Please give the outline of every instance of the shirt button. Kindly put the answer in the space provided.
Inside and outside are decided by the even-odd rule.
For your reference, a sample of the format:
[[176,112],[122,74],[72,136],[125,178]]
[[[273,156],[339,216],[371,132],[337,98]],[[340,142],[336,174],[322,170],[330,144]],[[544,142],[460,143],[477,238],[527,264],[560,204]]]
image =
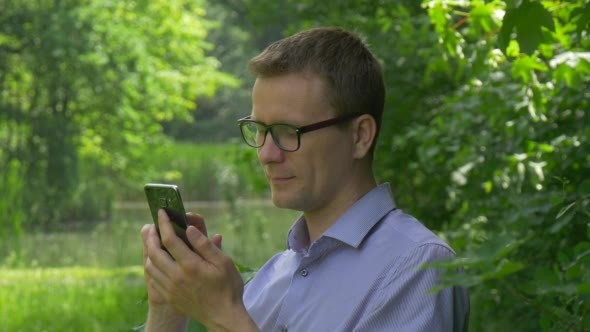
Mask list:
[[307,269],[303,269],[304,270],[301,270],[300,274],[302,275],[300,276],[306,277],[308,275],[308,271]]
[[288,330],[286,326],[281,326],[276,330],[279,332],[288,332]]

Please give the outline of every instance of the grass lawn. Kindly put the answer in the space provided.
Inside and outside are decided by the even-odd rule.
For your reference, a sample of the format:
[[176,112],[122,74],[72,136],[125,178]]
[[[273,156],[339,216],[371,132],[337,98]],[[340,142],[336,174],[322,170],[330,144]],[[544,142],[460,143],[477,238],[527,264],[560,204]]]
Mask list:
[[133,267],[104,269],[83,267],[20,269],[0,269],[0,331],[120,331],[129,330],[142,322],[145,316],[146,306],[142,301],[145,295],[145,288],[142,275],[142,267]]

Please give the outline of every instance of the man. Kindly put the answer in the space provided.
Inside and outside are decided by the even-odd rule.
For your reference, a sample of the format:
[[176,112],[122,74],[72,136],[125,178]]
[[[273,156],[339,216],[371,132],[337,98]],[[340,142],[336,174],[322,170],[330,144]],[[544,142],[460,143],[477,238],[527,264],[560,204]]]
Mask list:
[[416,220],[395,207],[387,184],[377,186],[372,169],[373,152],[383,112],[385,91],[380,64],[362,41],[352,33],[336,28],[318,28],[302,32],[274,43],[251,61],[249,68],[256,77],[252,95],[252,114],[238,122],[245,142],[258,150],[258,157],[270,184],[273,203],[278,207],[303,211],[302,215],[291,228],[288,237],[288,249],[270,259],[245,288],[230,258],[220,250],[221,238],[217,235],[208,240],[203,220],[191,214],[187,236],[195,250],[189,249],[174,233],[165,212],[160,211],[159,219],[163,244],[171,255],[161,249],[154,225],[146,225],[142,230],[146,279],[150,305],[146,329],[154,331],[185,329],[189,317],[217,331],[466,331],[469,305],[466,290],[459,288],[448,288],[436,293],[428,292],[437,285],[439,270],[421,268],[423,264],[453,257],[453,251]]

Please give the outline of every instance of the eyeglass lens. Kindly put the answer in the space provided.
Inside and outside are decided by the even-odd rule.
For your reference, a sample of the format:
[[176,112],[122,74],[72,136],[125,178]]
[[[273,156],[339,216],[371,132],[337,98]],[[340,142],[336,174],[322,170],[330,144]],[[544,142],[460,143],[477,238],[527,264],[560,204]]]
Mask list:
[[293,126],[277,124],[269,127],[253,122],[249,122],[242,125],[243,136],[248,144],[254,147],[259,147],[263,145],[269,130],[274,141],[282,150],[291,151],[297,150],[299,140],[297,130]]

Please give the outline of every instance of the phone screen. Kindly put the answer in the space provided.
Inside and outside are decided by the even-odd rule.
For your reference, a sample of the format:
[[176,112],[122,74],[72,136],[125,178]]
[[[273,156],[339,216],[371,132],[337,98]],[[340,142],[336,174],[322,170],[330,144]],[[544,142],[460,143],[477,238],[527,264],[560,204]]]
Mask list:
[[192,247],[186,236],[187,220],[185,209],[181,198],[179,189],[176,185],[168,184],[147,183],[144,187],[151,214],[159,234],[160,233],[158,221],[158,209],[164,209],[172,222],[175,232],[191,249]]

